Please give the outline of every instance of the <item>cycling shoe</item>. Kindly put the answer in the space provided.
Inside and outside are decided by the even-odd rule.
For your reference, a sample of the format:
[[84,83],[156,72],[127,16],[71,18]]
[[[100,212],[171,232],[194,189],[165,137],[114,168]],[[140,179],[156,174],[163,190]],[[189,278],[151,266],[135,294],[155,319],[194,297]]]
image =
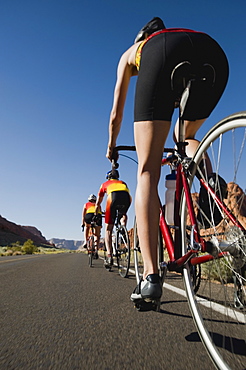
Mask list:
[[152,300],[159,300],[162,294],[162,286],[160,278],[158,274],[151,274],[147,276],[145,280],[140,280],[139,284],[137,286],[134,290],[130,297],[131,301],[135,302],[141,300],[149,299]]

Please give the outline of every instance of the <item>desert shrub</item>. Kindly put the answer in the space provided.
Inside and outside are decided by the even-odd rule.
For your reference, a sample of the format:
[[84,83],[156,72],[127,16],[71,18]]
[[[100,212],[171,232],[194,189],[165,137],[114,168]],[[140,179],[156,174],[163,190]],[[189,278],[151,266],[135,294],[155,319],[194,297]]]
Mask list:
[[21,249],[21,251],[25,254],[33,254],[33,253],[38,251],[38,248],[36,247],[31,239],[28,239],[23,245]]
[[11,244],[11,250],[14,252],[12,253],[19,251],[17,252],[21,252],[22,247],[19,241],[16,242]]

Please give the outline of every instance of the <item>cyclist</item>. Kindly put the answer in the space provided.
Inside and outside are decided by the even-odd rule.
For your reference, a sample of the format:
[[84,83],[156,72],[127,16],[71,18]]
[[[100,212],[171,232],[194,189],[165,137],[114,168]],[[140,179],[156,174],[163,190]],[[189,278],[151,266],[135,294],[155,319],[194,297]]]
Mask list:
[[131,202],[131,198],[129,190],[127,184],[123,181],[119,180],[119,174],[118,170],[112,170],[106,173],[106,177],[107,181],[103,183],[100,187],[96,203],[96,210],[95,214],[99,213],[101,203],[102,203],[105,194],[107,194],[106,210],[105,215],[105,241],[107,252],[106,266],[109,266],[113,264],[112,233],[116,216],[116,210],[119,209],[122,214],[122,217],[120,221],[122,225],[126,226],[127,222],[127,212],[130,206]]
[[[82,222],[81,226],[84,227],[84,238],[85,242],[83,246],[84,247],[86,247],[88,238],[89,238],[89,234],[91,226],[91,222],[94,221],[95,210],[96,206],[96,197],[94,194],[90,194],[88,198],[88,202],[85,203],[83,208],[82,215]],[[96,225],[94,230],[95,236],[95,243],[96,257],[98,257],[98,252],[97,252],[100,240],[100,236],[102,224],[102,214],[101,207],[99,207],[98,210],[98,214],[96,220]]]
[[226,56],[217,42],[205,33],[184,29],[166,29],[163,21],[156,16],[140,30],[133,45],[121,56],[117,71],[117,79],[114,92],[114,98],[109,123],[109,139],[106,157],[111,160],[122,121],[124,106],[130,79],[133,76],[138,75],[135,97],[134,118],[134,132],[136,149],[138,157],[138,182],[136,192],[135,205],[139,239],[144,265],[143,279],[131,295],[132,300],[145,298],[160,299],[162,292],[162,288],[158,274],[157,255],[157,242],[159,215],[158,185],[160,174],[160,166],[163,148],[168,134],[177,97],[171,89],[171,74],[174,68],[180,63],[187,61],[193,66],[212,65],[215,73],[215,80],[209,91],[197,91],[193,95],[191,91],[189,100],[193,101],[191,109],[186,108],[185,116],[186,138],[188,142],[187,153],[189,157],[198,145],[194,138],[197,131],[216,106],[227,84],[229,70]]

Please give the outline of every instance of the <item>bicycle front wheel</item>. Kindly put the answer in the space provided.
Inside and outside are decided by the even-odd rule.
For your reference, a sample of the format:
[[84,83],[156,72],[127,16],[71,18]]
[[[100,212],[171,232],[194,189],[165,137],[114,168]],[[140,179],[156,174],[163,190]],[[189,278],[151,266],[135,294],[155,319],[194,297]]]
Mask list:
[[[202,238],[216,247],[216,254],[214,248],[209,256],[199,253],[198,258],[192,258],[190,263],[201,264],[201,280],[199,289],[196,295],[193,287],[189,263],[185,266],[183,274],[187,297],[192,314],[200,336],[213,362],[218,369],[246,369],[246,317],[246,277],[245,273],[246,255],[246,178],[245,174],[246,152],[246,112],[240,112],[224,119],[212,128],[200,143],[190,166],[191,175],[189,179],[189,186],[198,223],[199,231]],[[182,197],[181,208],[182,253],[185,254],[190,247],[194,247],[192,231],[190,224],[185,196]],[[215,193],[226,205],[227,211],[207,193],[205,197],[201,198],[200,182],[197,177],[201,178],[203,182],[211,185],[211,174],[208,173],[207,156],[209,157],[213,168],[213,185]],[[203,263],[202,257],[207,261],[207,256],[212,259],[208,262]],[[223,183],[227,185],[223,190]]]
[[134,225],[134,260],[135,272],[137,283],[138,284],[143,274],[143,270],[144,268],[143,260],[139,244],[139,240],[137,230],[137,225],[136,220],[135,218]]
[[117,256],[117,261],[118,269],[120,276],[124,278],[128,276],[128,272],[129,272],[131,252],[130,247],[130,242],[128,232],[125,226],[120,226],[120,227],[117,231],[116,239],[117,241],[117,247],[116,245],[117,251],[116,250]]

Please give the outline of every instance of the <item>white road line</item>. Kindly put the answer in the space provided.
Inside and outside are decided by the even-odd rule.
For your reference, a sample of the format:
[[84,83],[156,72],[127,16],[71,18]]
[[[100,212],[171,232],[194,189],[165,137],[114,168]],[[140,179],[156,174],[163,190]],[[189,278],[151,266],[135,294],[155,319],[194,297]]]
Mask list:
[[[236,320],[241,323],[246,324],[246,316],[245,314],[238,311],[214,302],[212,302],[200,297],[197,297],[197,302],[207,308],[211,308],[215,311],[221,314],[231,318],[234,320]],[[164,281],[163,287],[172,291],[186,298],[187,298],[186,291],[182,289],[176,287],[165,282]],[[134,274],[136,274],[134,270],[129,271]]]

